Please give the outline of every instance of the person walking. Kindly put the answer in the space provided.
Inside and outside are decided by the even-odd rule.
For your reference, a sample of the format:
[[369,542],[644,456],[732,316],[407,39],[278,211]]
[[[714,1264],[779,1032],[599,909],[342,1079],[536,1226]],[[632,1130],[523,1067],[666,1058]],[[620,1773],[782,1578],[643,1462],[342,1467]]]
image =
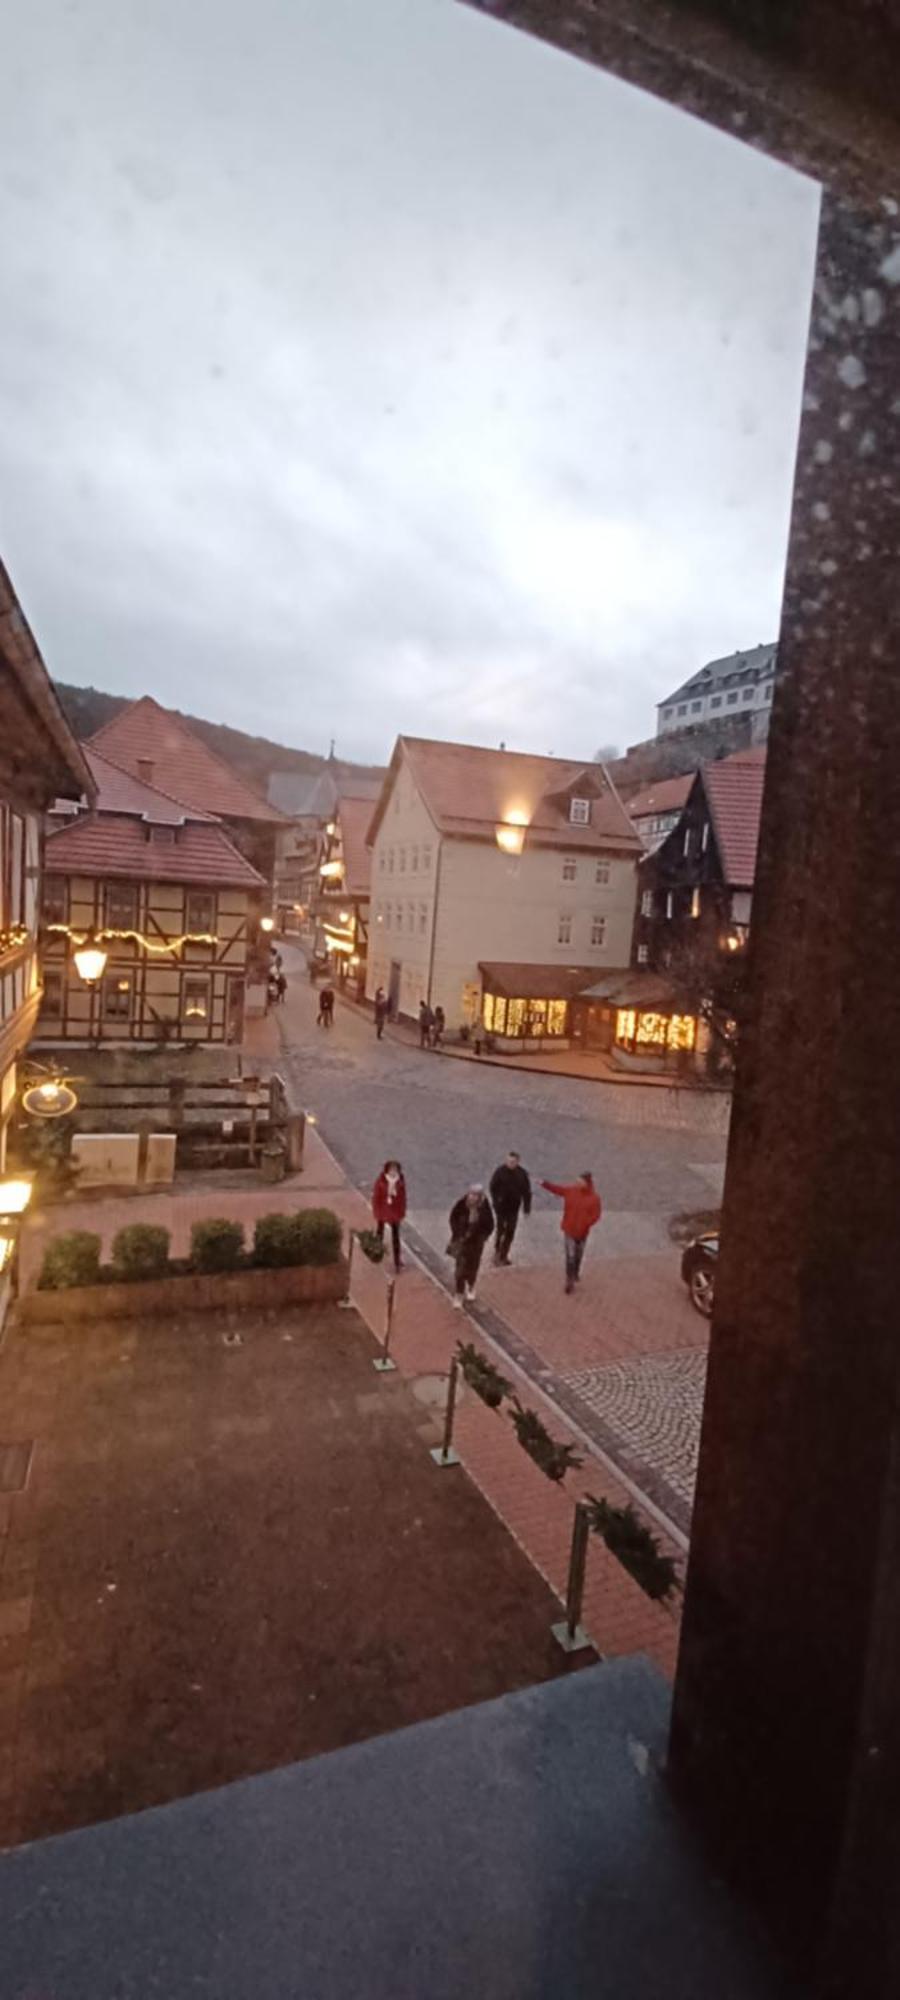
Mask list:
[[558,1184],[542,1179],[541,1186],[564,1201],[561,1228],[564,1238],[565,1264],[565,1293],[571,1294],[580,1280],[581,1270],[587,1240],[591,1230],[599,1220],[602,1212],[601,1199],[594,1186],[592,1174],[585,1171],[574,1183]]
[[401,1164],[395,1160],[387,1160],[374,1185],[372,1201],[372,1210],[379,1242],[383,1242],[386,1225],[390,1228],[395,1272],[399,1272],[403,1267],[401,1247],[400,1226],[406,1216],[407,1200],[405,1179]]
[[453,1303],[456,1309],[461,1310],[464,1302],[475,1302],[478,1273],[485,1245],[494,1231],[494,1218],[490,1203],[481,1184],[473,1182],[467,1191],[454,1205],[450,1213],[450,1240],[447,1251],[455,1263],[455,1294]]
[[334,1000],[334,991],[329,983],[321,989],[319,1001],[319,1009],[317,1017],[317,1025],[330,1029],[333,1024]]
[[374,1016],[376,1035],[377,1040],[382,1040],[388,1012],[388,1001],[383,989],[380,985],[376,991],[374,998]]
[[434,1009],[432,1027],[431,1044],[434,1049],[438,1049],[442,1044],[446,1023],[445,1012],[440,1005]]
[[527,1216],[531,1213],[532,1193],[530,1177],[521,1164],[520,1155],[511,1149],[503,1162],[496,1168],[488,1187],[496,1218],[496,1232],[494,1248],[494,1265],[508,1267],[511,1263],[510,1252],[517,1228],[520,1210]]
[[284,1003],[288,983],[279,958],[278,966],[275,975],[275,981],[277,1000],[280,1005]]
[[424,998],[420,1001],[418,1015],[418,1022],[420,1037],[420,1047],[424,1048],[431,1046],[431,1037],[434,1020],[431,1008]]

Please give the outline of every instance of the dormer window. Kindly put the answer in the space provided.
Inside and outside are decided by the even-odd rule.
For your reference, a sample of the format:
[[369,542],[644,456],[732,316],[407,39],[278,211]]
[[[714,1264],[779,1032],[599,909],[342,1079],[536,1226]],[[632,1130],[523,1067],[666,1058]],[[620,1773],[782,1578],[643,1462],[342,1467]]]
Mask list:
[[570,802],[569,820],[572,825],[588,825],[590,821],[590,801],[585,798],[573,797]]

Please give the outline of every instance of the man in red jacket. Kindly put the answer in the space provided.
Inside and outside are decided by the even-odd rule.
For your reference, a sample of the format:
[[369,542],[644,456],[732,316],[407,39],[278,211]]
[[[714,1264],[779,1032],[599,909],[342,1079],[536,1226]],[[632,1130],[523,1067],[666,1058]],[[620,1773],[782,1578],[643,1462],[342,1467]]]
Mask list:
[[571,1294],[579,1280],[588,1235],[600,1218],[602,1210],[601,1200],[594,1186],[592,1174],[585,1171],[573,1184],[557,1184],[544,1180],[540,1183],[547,1191],[562,1198],[564,1204],[561,1227],[564,1238],[566,1280],[565,1292]]

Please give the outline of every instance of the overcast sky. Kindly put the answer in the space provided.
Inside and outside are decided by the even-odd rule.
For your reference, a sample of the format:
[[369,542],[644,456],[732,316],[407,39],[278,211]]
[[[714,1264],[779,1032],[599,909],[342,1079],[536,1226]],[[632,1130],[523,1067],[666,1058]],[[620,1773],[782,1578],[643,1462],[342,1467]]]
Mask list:
[[653,733],[656,702],[706,659],[777,633],[818,200],[813,184],[621,84],[446,0],[32,0],[8,3],[0,150],[0,548],[51,671],[62,679],[160,700],[304,747],[381,760],[399,729],[577,756]]

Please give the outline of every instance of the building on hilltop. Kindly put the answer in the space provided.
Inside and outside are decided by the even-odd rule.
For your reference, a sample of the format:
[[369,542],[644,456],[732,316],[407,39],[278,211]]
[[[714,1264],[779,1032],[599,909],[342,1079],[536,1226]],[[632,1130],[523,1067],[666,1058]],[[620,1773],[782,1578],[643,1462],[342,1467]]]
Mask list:
[[[246,982],[260,953],[259,918],[269,904],[268,885],[213,814],[185,806],[165,792],[126,772],[88,745],[83,749],[91,780],[91,794],[74,803],[56,801],[46,839],[43,903],[45,974],[38,1033],[42,1045],[70,1042],[183,1043],[240,1042],[243,1028]],[[98,984],[86,987],[73,964],[72,945],[93,933],[107,958]]]
[[657,736],[663,736],[731,715],[751,715],[751,734],[763,740],[767,734],[777,668],[777,645],[772,642],[710,662],[701,668],[657,706]]
[[414,1019],[421,1001],[443,1009],[449,1029],[481,1027],[509,1048],[545,1042],[558,1048],[572,1032],[572,996],[604,970],[629,964],[639,838],[603,766],[450,743],[400,737],[372,819],[371,933],[366,988],[369,999],[383,986],[395,1011]]

